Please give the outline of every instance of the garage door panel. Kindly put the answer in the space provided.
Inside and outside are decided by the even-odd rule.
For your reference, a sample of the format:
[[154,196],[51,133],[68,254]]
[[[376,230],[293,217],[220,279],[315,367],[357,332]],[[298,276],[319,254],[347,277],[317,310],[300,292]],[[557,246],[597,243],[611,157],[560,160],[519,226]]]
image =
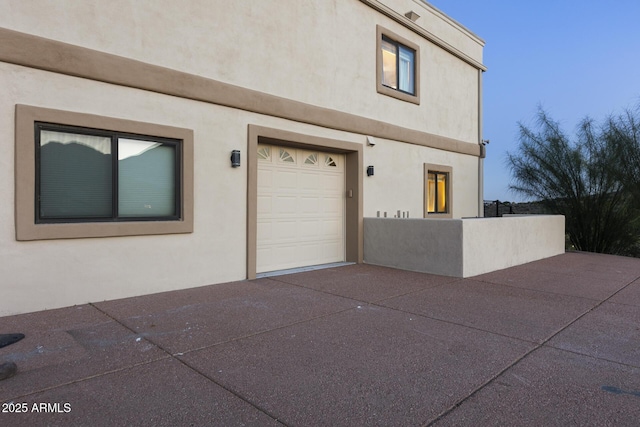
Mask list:
[[274,178],[273,187],[283,190],[289,189],[294,190],[297,188],[297,175],[295,171],[287,171],[277,170],[274,174]]
[[329,263],[343,252],[342,242],[335,242],[333,243],[328,243],[323,246],[323,263]]
[[301,171],[298,175],[298,189],[304,193],[309,192],[316,193],[321,187],[322,174],[315,172],[311,172]]
[[259,144],[258,151],[268,146],[270,152],[276,155],[258,157],[258,179],[264,176],[266,181],[258,183],[257,261],[256,269],[258,273],[302,266],[344,261],[344,178],[343,155],[330,154],[285,148],[286,154],[278,147]]
[[304,220],[300,221],[298,231],[300,239],[308,240],[313,239],[319,239],[321,236],[321,231],[322,221],[315,219],[310,220]]
[[300,261],[305,263],[307,265],[317,263],[319,256],[318,246],[314,244],[301,244],[296,248],[299,252],[298,256],[300,257]]
[[272,197],[270,196],[258,196],[257,203],[257,211],[258,215],[262,215],[271,214],[273,209],[272,202]]
[[282,245],[274,246],[273,251],[274,257],[278,260],[284,260],[291,259],[295,253],[297,249],[297,245],[291,244],[286,245]]
[[272,237],[280,241],[286,241],[288,240],[295,241],[298,234],[298,226],[297,221],[293,220],[294,221],[274,221],[272,227],[273,233]]
[[302,196],[299,201],[300,205],[299,212],[302,214],[316,214],[320,210],[321,204],[321,199],[317,196]]
[[258,220],[257,225],[257,241],[261,242],[261,245],[267,244],[271,242],[273,237],[273,231],[272,222],[267,220],[268,221],[262,220]]
[[338,239],[331,241],[327,241],[323,243],[320,247],[324,256],[327,257],[334,257],[337,253],[342,252],[342,242]]
[[339,175],[324,175],[321,180],[322,188],[325,192],[335,192],[335,189],[340,187],[345,176],[341,174]]
[[322,234],[325,238],[330,239],[328,238],[338,239],[342,234],[343,228],[342,223],[336,220],[324,220],[320,225],[320,229],[322,230]]
[[257,263],[256,267],[258,271],[265,271],[264,269],[274,264],[275,260],[273,253],[272,248],[258,247],[256,252],[257,258]]
[[274,214],[287,214],[296,215],[298,207],[297,197],[293,195],[288,196],[284,195],[279,195],[274,197],[274,208],[273,210]]
[[342,197],[333,196],[335,197],[322,197],[322,207],[321,211],[327,214],[332,214],[332,216],[339,216],[343,209],[343,201]]
[[273,186],[273,170],[259,169],[257,174],[258,179],[257,186],[259,191],[262,189],[271,189]]

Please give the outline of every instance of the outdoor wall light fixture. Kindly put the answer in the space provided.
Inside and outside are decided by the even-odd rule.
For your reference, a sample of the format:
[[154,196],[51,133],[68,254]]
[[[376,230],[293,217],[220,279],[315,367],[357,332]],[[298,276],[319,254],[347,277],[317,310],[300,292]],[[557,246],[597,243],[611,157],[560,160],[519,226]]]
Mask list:
[[232,167],[235,168],[240,166],[240,158],[241,160],[240,154],[240,150],[232,150],[230,159]]
[[369,176],[369,177],[374,175],[374,166],[368,166],[367,169],[367,176]]

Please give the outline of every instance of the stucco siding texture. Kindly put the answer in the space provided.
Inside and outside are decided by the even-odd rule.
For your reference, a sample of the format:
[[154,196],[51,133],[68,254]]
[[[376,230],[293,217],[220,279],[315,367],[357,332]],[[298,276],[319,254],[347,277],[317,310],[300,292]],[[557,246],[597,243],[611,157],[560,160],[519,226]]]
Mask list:
[[464,221],[464,277],[468,277],[489,272],[564,253],[565,247],[565,217],[560,215],[533,215],[519,216],[515,215],[498,218],[489,218],[475,219]]
[[[243,163],[247,160],[246,144],[248,123],[361,144],[365,144],[366,136],[291,121],[120,86],[7,64],[0,63],[0,86],[8,88],[0,102],[0,126],[7,133],[1,141],[0,197],[11,202],[15,196],[15,104],[47,106],[55,109],[192,129],[194,134],[194,232],[189,234],[78,239],[19,242],[15,240],[15,217],[13,203],[0,204],[0,231],[3,258],[0,264],[0,275],[9,279],[4,283],[0,312],[4,315],[196,286],[246,278],[247,188],[246,162],[238,169],[230,168],[229,152],[240,148]],[[378,138],[376,147],[365,147],[364,165],[376,165],[376,176],[364,178],[365,216],[374,216],[377,210],[406,210],[419,217],[423,208],[423,161],[430,161],[453,164],[456,169],[453,185],[461,195],[455,209],[459,215],[475,214],[475,204],[463,205],[463,199],[473,199],[478,186],[472,179],[476,173],[477,158]]]
[[[133,1],[62,1],[52,2],[37,0],[29,2],[9,1],[0,3],[0,27],[6,28],[153,64],[321,107],[343,111],[477,144],[478,112],[478,72],[470,65],[360,1],[321,2],[289,0],[277,2],[240,2],[191,0],[184,2],[158,1],[150,8],[146,3]],[[375,92],[376,42],[376,27],[378,23],[419,45],[424,64],[418,77],[423,88],[419,107]],[[455,40],[449,35],[451,26],[445,23],[442,30],[430,27],[440,38]],[[480,44],[466,33],[453,29],[456,37],[470,40],[471,46]],[[415,8],[418,4],[404,1],[403,8]],[[471,51],[464,43],[459,48]]]
[[564,253],[564,216],[539,215],[541,216],[516,216],[501,218],[427,219],[365,218],[364,259],[366,263],[428,273],[460,277],[470,277],[550,257]]
[[374,147],[364,147],[364,167],[374,166],[375,175],[364,179],[364,217],[375,217],[379,210],[384,217],[384,211],[392,218],[398,211],[409,212],[410,218],[423,218],[425,209],[423,192],[425,179],[423,164],[430,164],[448,166],[452,168],[451,181],[453,192],[453,200],[451,201],[452,217],[457,218],[478,216],[478,157],[471,156],[383,139],[375,138],[376,143]]
[[[453,217],[477,215],[478,186],[479,70],[362,1],[309,1],[241,2],[190,0],[184,2],[158,1],[150,4],[134,1],[0,1],[0,59],[0,87],[4,88],[0,100],[0,201],[0,275],[3,279],[0,316],[246,279],[250,268],[248,196],[248,142],[248,128],[255,126],[362,145],[362,151],[351,171],[362,169],[358,191],[362,196],[355,227],[362,227],[362,216],[375,216],[377,211],[408,211],[412,217],[424,216],[424,163],[452,166]],[[16,104],[184,129],[193,133],[193,229],[179,234],[76,238],[22,241],[16,240],[17,193],[20,166],[16,154]],[[376,92],[376,25],[381,25],[419,45],[423,65],[420,69],[421,100],[418,106]],[[447,22],[439,35],[476,60],[480,60],[478,40]],[[232,150],[240,150],[242,166],[233,169],[228,158]],[[369,129],[375,137],[376,146],[365,146]],[[364,172],[369,165],[375,166],[376,174],[369,179]],[[424,7],[408,0],[396,7]],[[36,160],[26,159],[33,169]],[[236,104],[223,102],[231,97]]]
[[463,273],[462,254],[462,222],[454,220],[429,220],[428,223],[421,219],[365,218],[364,227],[364,259],[366,263],[391,267],[420,272],[426,272],[448,276],[462,277]]

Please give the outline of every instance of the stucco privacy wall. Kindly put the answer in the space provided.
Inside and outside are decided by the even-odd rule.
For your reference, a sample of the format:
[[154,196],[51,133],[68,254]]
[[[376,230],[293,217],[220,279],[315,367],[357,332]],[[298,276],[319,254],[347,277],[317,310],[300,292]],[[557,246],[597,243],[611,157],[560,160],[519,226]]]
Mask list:
[[434,274],[457,277],[463,277],[462,220],[438,219],[405,219],[383,218],[364,218],[364,263]]
[[560,215],[535,215],[525,216],[513,215],[500,218],[479,218],[462,220],[464,240],[463,252],[464,266],[464,277],[469,277],[505,268],[564,253],[565,249],[565,217]]
[[[0,3],[0,26],[202,76],[319,106],[352,113],[472,143],[478,143],[478,70],[360,1],[352,0],[340,1],[288,0],[266,1],[191,0],[187,1],[155,0],[151,8],[147,2],[131,0],[102,1],[48,0],[7,0]],[[381,97],[375,91],[375,73],[376,27],[377,23],[419,45],[423,66],[420,70],[421,102],[419,107],[388,97]],[[483,43],[448,24],[441,31],[432,25],[437,20],[430,19],[429,26],[439,37],[458,45],[457,37],[476,47],[472,55],[477,57]],[[393,5],[400,14],[423,6],[411,0],[405,0]]]
[[500,218],[436,219],[405,219],[365,218],[364,261],[368,263],[421,272],[458,277],[469,277],[514,266],[564,253],[565,230],[564,226],[565,222],[564,216],[538,215],[540,216],[512,216]]

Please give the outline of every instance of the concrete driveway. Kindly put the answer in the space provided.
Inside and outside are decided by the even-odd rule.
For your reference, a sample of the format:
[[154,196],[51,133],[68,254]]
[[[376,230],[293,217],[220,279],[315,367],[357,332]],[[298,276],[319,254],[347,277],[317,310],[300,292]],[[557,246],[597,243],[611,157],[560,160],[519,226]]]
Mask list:
[[156,426],[277,426],[406,426],[551,425],[637,426],[640,419],[640,259],[581,253],[567,254],[468,279],[458,279],[367,265],[355,265],[218,285],[0,318],[0,333],[23,332],[27,338],[0,350],[0,361],[15,361],[20,369],[16,376],[0,382],[0,425],[13,426],[110,426],[133,425]]

